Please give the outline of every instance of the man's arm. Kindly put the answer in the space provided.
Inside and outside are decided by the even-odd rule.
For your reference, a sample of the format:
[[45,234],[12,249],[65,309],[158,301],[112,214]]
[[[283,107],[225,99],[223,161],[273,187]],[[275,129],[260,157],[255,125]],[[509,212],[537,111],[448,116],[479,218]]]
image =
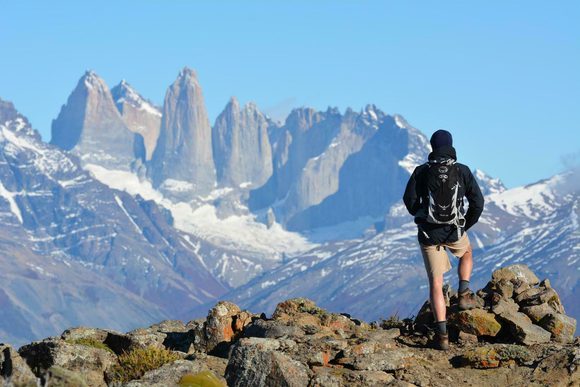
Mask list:
[[403,198],[404,203],[408,211],[411,215],[415,216],[420,207],[420,198],[417,193],[416,184],[417,172],[418,166],[413,172],[408,181]]
[[469,169],[470,168],[464,168],[464,172],[466,173],[465,180],[466,187],[465,194],[469,204],[468,210],[465,216],[465,225],[464,229],[467,230],[477,223],[478,220],[483,211],[484,205],[484,198],[481,191],[477,181]]

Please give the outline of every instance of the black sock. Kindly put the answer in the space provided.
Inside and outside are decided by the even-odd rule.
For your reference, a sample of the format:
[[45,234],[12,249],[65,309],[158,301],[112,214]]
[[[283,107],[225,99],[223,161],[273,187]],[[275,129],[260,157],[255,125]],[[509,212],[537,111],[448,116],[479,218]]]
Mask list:
[[445,319],[444,321],[440,321],[436,322],[436,326],[437,332],[444,335],[445,334],[447,334],[447,328],[446,324],[447,322]]
[[459,287],[458,291],[459,293],[463,293],[469,289],[469,287],[470,281],[464,280],[460,280],[459,283]]

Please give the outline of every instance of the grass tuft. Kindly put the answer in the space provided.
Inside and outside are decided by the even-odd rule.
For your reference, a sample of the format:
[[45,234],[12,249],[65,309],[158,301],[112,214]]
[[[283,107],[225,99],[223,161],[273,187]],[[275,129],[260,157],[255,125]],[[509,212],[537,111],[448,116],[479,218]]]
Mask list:
[[112,380],[115,382],[125,383],[142,377],[147,372],[158,368],[168,363],[172,362],[181,358],[178,354],[164,348],[150,347],[145,348],[140,348],[124,353],[119,356],[119,363],[112,368],[111,372]]

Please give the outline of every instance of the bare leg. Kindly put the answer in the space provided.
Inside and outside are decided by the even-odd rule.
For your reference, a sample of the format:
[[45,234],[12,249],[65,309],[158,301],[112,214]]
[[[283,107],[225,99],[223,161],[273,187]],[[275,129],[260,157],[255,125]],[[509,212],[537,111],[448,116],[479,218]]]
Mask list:
[[458,267],[458,272],[459,280],[464,280],[469,281],[472,272],[473,264],[472,253],[472,249],[471,245],[470,245],[464,255],[460,259]]
[[430,279],[430,299],[434,317],[436,322],[442,321],[446,321],[446,305],[445,300],[442,289],[443,285],[443,274],[440,274]]

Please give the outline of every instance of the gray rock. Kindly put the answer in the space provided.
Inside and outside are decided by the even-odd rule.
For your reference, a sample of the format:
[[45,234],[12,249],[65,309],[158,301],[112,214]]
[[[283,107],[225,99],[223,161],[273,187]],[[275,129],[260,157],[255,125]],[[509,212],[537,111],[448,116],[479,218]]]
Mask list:
[[149,165],[149,171],[155,186],[160,188],[166,195],[176,199],[191,199],[192,194],[208,194],[216,185],[216,176],[213,158],[211,128],[201,90],[195,71],[184,67],[176,80],[169,88],[165,96],[161,126],[159,137]]
[[93,386],[106,386],[105,378],[105,374],[108,369],[117,362],[117,358],[113,353],[106,350],[78,344],[70,344],[62,340],[47,339],[42,341],[29,344],[24,346],[19,349],[19,353],[26,361],[34,373],[38,376],[42,375],[53,366],[58,366],[70,371],[75,371],[80,373],[87,384]]
[[241,108],[236,98],[232,98],[222,113],[218,116],[212,130],[213,152],[218,182],[223,185],[244,188],[259,187],[272,175],[272,156],[268,133],[269,121],[257,108],[252,102]]
[[510,281],[521,280],[531,285],[535,285],[540,282],[537,276],[531,271],[527,265],[520,264],[513,265],[495,270],[492,274],[492,279],[498,281],[502,279]]
[[406,368],[416,359],[416,355],[403,348],[398,348],[379,353],[363,354],[355,357],[352,363],[352,367],[357,370],[376,371],[381,371],[390,372]]
[[576,330],[576,325],[577,323],[575,319],[560,313],[551,313],[542,318],[539,324],[541,326],[552,334],[552,337],[555,341],[565,343],[572,343],[574,340],[574,334]]
[[557,313],[556,310],[546,303],[528,306],[521,308],[521,311],[527,315],[537,325],[541,319],[542,320],[546,315]]
[[52,123],[52,134],[51,143],[65,150],[69,150],[78,155],[84,163],[91,163],[110,168],[129,170],[131,162],[135,159],[134,149],[136,138],[135,134],[128,129],[115,105],[110,90],[104,81],[92,71],[88,71],[83,76],[61,110],[58,116]]
[[111,89],[112,96],[124,122],[128,129],[134,133],[139,134],[142,143],[144,153],[136,155],[147,161],[150,160],[155,149],[160,130],[162,111],[152,103],[141,96],[133,87],[124,80]]
[[511,298],[507,299],[502,298],[496,303],[491,308],[492,312],[498,315],[504,313],[514,313],[519,311],[519,307],[517,303],[512,299]]
[[502,325],[506,325],[509,329],[512,336],[515,341],[522,344],[529,345],[540,343],[545,343],[550,341],[551,333],[538,326],[533,324],[529,317],[520,312],[505,312],[498,315],[499,319],[502,321]]
[[225,376],[229,386],[294,386],[299,387],[308,385],[309,379],[309,369],[303,364],[294,360],[282,352],[275,351],[281,346],[278,340],[262,338],[242,338],[233,346],[227,367]]
[[288,325],[275,321],[269,321],[260,319],[256,319],[255,321],[245,327],[244,332],[244,336],[249,337],[275,338],[288,337],[303,336],[304,332],[299,327]]
[[9,345],[0,343],[0,384],[28,387],[35,387],[37,384],[37,379],[22,357]]

